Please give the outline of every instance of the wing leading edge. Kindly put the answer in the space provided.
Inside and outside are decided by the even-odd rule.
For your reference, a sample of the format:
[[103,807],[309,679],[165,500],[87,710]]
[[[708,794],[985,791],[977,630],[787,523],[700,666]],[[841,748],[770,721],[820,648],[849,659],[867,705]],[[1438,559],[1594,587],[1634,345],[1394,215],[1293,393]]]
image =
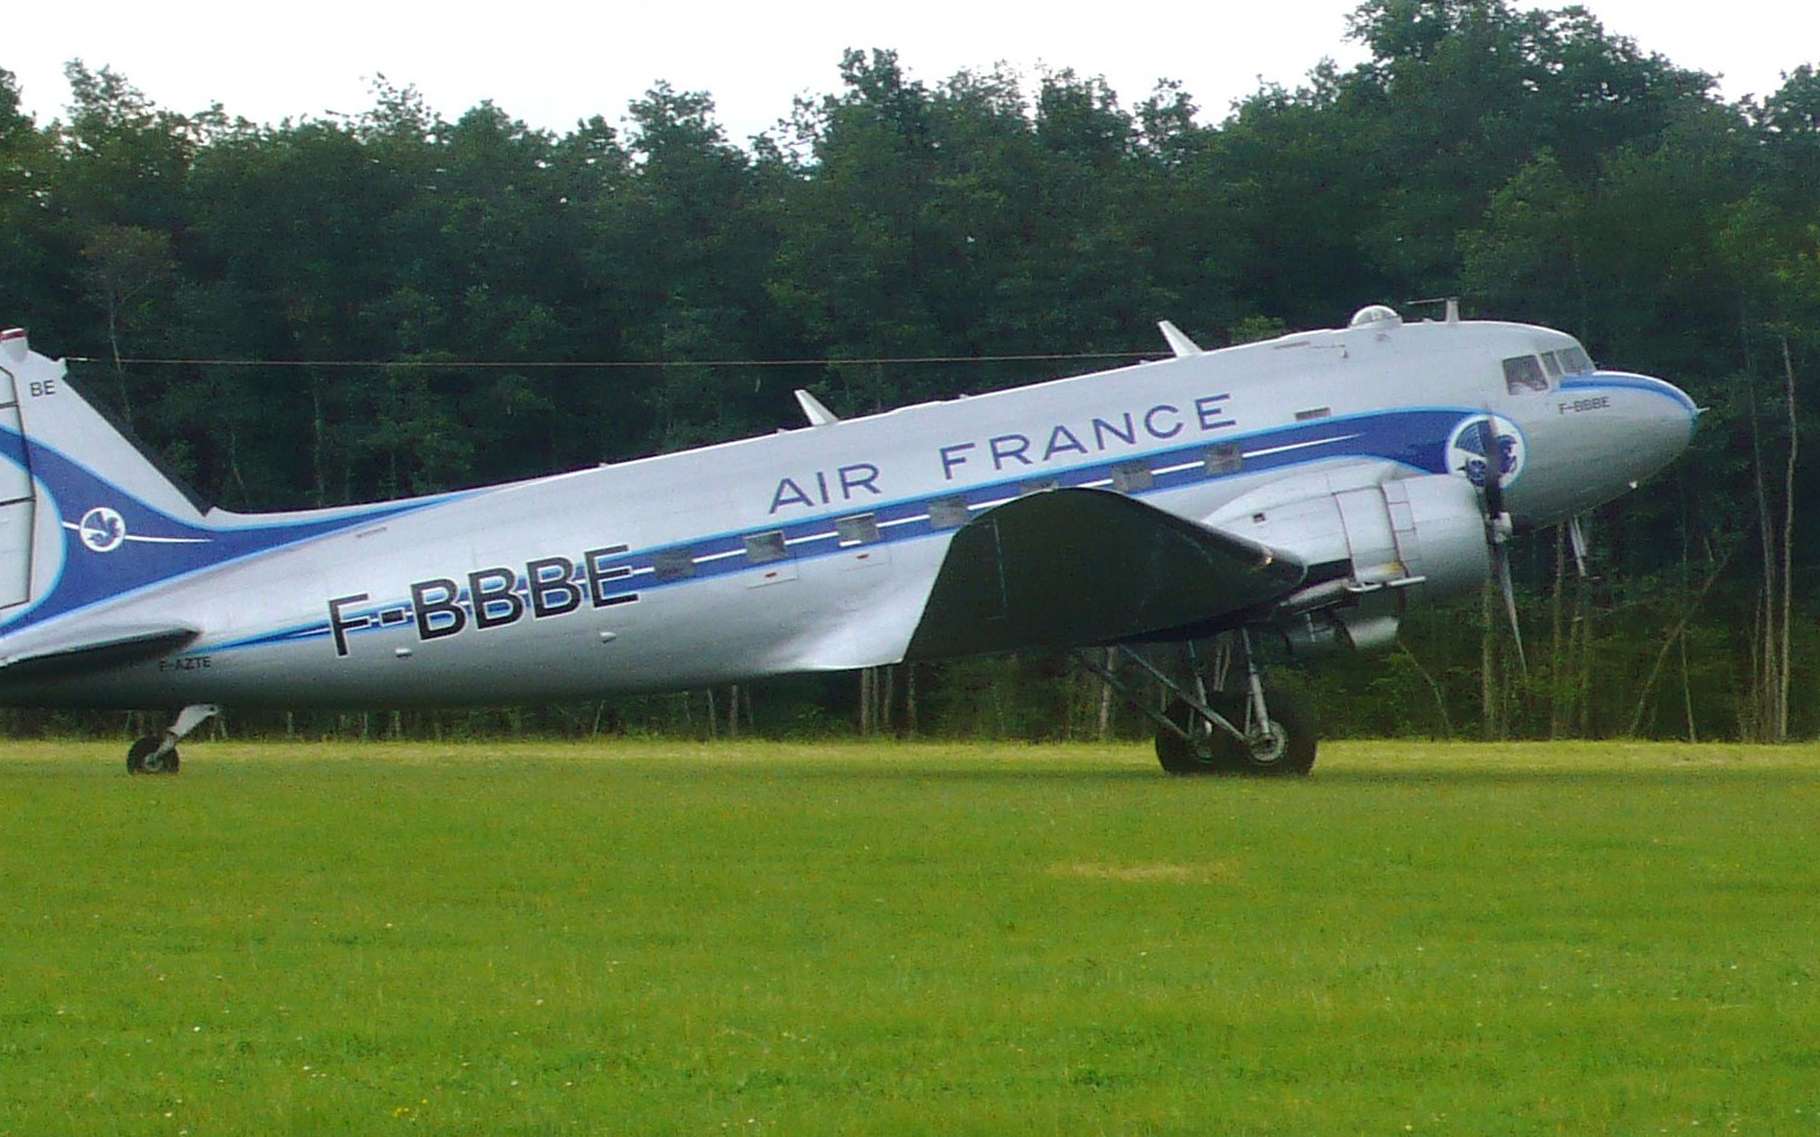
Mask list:
[[1286,554],[1185,520],[1121,494],[1096,489],[1066,488],[1028,495],[984,513],[955,533],[905,657],[913,660],[1034,648],[1057,648],[1158,636],[1204,624],[1284,595],[1302,582],[1306,566]]

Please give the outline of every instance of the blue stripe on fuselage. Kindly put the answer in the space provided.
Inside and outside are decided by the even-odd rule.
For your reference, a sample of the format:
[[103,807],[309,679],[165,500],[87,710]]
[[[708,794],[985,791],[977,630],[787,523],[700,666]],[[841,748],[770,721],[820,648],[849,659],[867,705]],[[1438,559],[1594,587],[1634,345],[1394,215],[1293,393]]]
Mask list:
[[[1461,407],[1421,407],[1335,416],[1246,433],[1206,437],[1195,443],[1060,468],[1031,465],[1027,474],[880,504],[718,533],[614,555],[614,564],[631,566],[634,574],[613,581],[617,593],[646,593],[763,568],[743,555],[747,536],[782,532],[793,560],[809,560],[864,547],[839,544],[834,528],[839,519],[871,514],[879,526],[879,545],[954,533],[954,526],[934,527],[927,518],[932,504],[963,500],[975,516],[987,505],[1009,500],[1034,483],[1079,487],[1108,483],[1116,468],[1141,465],[1150,470],[1188,467],[1153,476],[1150,487],[1129,494],[1140,499],[1206,482],[1339,458],[1377,458],[1423,473],[1446,473],[1446,440],[1462,418],[1483,412]],[[217,653],[330,635],[328,622],[319,621],[191,649]],[[371,618],[365,626],[346,629],[348,636],[416,628],[414,617],[382,625],[377,618],[379,611],[412,608],[409,599],[393,599],[342,610],[347,619]],[[687,553],[694,563],[691,575],[658,581],[654,569],[659,556]],[[1212,450],[1235,445],[1245,456],[1239,469],[1224,469],[1207,460]],[[527,583],[519,572],[512,591],[526,600]],[[568,583],[586,583],[583,568],[578,564]],[[464,588],[456,599],[471,614],[471,601]],[[551,549],[530,551],[530,557],[550,555]]]
[[1619,372],[1597,372],[1588,376],[1572,376],[1562,379],[1561,390],[1631,389],[1644,392],[1668,399],[1691,414],[1698,414],[1698,408],[1691,398],[1671,384],[1645,376]]

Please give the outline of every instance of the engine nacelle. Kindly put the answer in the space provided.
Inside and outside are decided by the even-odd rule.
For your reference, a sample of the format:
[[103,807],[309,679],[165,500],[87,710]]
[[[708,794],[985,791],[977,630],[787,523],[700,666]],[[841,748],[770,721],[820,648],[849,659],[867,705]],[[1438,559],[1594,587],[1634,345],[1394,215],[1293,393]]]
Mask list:
[[1318,656],[1345,648],[1367,653],[1388,650],[1394,645],[1400,617],[1395,601],[1383,602],[1389,598],[1367,597],[1356,607],[1329,609],[1293,614],[1280,619],[1276,626],[1293,655],[1300,657]]
[[1343,522],[1355,579],[1363,583],[1391,583],[1417,577],[1424,578],[1420,590],[1430,596],[1454,594],[1479,587],[1491,570],[1491,554],[1487,544],[1484,517],[1475,487],[1466,479],[1449,475],[1431,475],[1390,481],[1374,486],[1334,495]]
[[1243,534],[1291,552],[1312,566],[1345,564],[1347,572],[1305,587],[1283,601],[1280,627],[1293,650],[1304,653],[1342,645],[1365,651],[1388,648],[1394,641],[1397,622],[1412,596],[1446,596],[1476,588],[1489,576],[1491,562],[1477,490],[1466,479],[1445,474],[1398,479],[1285,503],[1254,513]]

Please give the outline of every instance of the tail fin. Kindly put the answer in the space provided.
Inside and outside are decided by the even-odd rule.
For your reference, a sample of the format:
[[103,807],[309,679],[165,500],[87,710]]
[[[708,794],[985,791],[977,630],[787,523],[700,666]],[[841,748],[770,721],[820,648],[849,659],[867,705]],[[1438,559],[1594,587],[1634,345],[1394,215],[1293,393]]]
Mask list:
[[36,506],[35,495],[23,446],[23,431],[19,404],[20,392],[28,383],[14,369],[31,357],[23,330],[11,329],[0,333],[0,458],[0,527],[0,610],[24,603],[31,596],[31,557]]
[[0,370],[7,373],[0,387],[0,402],[11,402],[18,409],[12,422],[0,418],[0,427],[25,435],[34,450],[54,450],[80,463],[99,478],[176,520],[200,522],[203,508],[104,414],[88,402],[69,381],[65,364],[30,351],[24,330],[12,329],[0,333]]
[[69,544],[77,542],[97,553],[116,549],[131,527],[142,531],[200,525],[203,514],[197,503],[70,384],[64,363],[32,352],[23,329],[0,331],[0,622],[6,622],[43,597],[62,576]]
[[[23,330],[0,331],[0,637],[202,571],[389,516],[433,506],[460,494],[297,513],[241,516],[206,509],[70,384],[63,362],[31,352]],[[147,629],[137,624],[129,629],[112,628],[99,646],[116,647],[123,635],[139,643]],[[159,625],[154,634],[195,631]],[[83,650],[97,645],[83,639]]]

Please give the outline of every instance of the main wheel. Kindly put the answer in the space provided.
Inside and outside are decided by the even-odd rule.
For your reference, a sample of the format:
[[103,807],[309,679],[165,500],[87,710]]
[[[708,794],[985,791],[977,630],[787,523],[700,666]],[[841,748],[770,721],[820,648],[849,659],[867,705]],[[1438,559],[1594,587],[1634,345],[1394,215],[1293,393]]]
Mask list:
[[[1156,735],[1156,750],[1163,769],[1172,774],[1239,774],[1253,776],[1296,776],[1309,774],[1316,758],[1316,725],[1307,707],[1277,691],[1266,699],[1271,719],[1261,738],[1246,744],[1206,721],[1183,701],[1177,699],[1165,713],[1192,736],[1192,742],[1161,728]],[[1241,693],[1210,692],[1207,705],[1235,725],[1244,726],[1246,699]]]
[[[1315,764],[1317,745],[1317,726],[1311,709],[1298,699],[1292,698],[1282,691],[1268,693],[1266,701],[1270,719],[1266,733],[1257,741],[1247,745],[1223,736],[1230,749],[1234,772],[1254,776],[1306,776]],[[1244,699],[1237,696],[1235,712],[1242,717],[1231,719],[1236,723],[1243,723]]]
[[1185,776],[1230,772],[1222,760],[1217,728],[1213,728],[1183,700],[1175,699],[1164,713],[1168,718],[1190,736],[1185,738],[1170,730],[1159,726],[1155,738],[1155,749],[1161,767],[1170,775]]
[[146,736],[135,741],[129,749],[126,759],[127,768],[130,774],[175,774],[179,772],[180,762],[178,751],[174,748],[162,755],[157,755],[157,751],[162,742],[159,736]]

